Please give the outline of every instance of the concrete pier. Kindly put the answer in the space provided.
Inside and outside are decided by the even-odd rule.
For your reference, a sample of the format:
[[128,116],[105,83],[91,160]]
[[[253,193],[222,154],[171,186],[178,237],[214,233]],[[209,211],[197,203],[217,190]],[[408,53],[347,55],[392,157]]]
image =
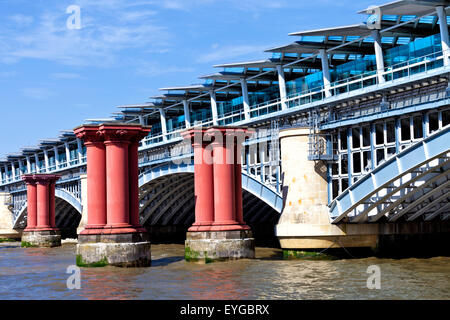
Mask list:
[[149,129],[138,125],[110,124],[112,125],[98,125],[82,126],[74,130],[77,137],[84,140],[87,150],[87,219],[84,230],[79,234],[77,249],[77,265],[83,267],[100,267],[109,265],[121,267],[147,267],[151,265],[151,246],[147,232],[139,223],[138,164],[138,142],[149,133]]
[[284,209],[276,229],[276,233],[282,249],[295,256],[295,251],[322,251],[326,249],[344,249],[367,248],[375,252],[386,252],[390,251],[388,243],[392,243],[391,239],[407,239],[411,237],[427,237],[427,235],[444,236],[450,233],[450,222],[407,222],[401,224],[382,222],[376,224],[364,223],[349,223],[331,224],[328,212],[326,166],[320,161],[308,161],[308,142],[309,128],[298,128],[280,131],[280,137],[282,168],[282,173],[284,177],[283,194],[285,201]]
[[241,145],[252,132],[243,127],[213,127],[208,129],[196,128],[186,131],[181,135],[192,143],[194,149],[195,187],[196,204],[195,209],[195,223],[188,231],[185,245],[186,251],[185,257],[187,261],[206,263],[222,260],[230,260],[255,257],[255,243],[250,227],[246,225],[243,219],[242,198],[241,163]]
[[60,231],[55,224],[55,182],[60,179],[60,176],[47,174],[35,174],[33,175],[24,175],[23,178],[27,185],[27,226],[22,235],[22,247],[54,247],[61,246],[61,235]]

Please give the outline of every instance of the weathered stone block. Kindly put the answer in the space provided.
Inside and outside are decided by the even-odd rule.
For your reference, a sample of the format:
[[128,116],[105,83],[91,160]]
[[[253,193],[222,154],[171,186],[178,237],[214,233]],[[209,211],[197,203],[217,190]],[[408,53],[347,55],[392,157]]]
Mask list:
[[187,262],[210,263],[216,261],[221,261],[241,259],[251,259],[255,258],[255,245],[251,230],[237,230],[235,231],[207,232],[188,232],[185,244],[185,258]]

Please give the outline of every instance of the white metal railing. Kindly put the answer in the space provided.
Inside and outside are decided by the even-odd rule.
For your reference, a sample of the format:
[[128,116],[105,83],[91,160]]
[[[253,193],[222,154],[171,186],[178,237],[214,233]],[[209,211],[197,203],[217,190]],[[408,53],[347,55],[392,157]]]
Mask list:
[[[284,100],[279,98],[255,105],[250,108],[250,118],[253,119],[263,115],[283,110],[282,105],[284,102],[290,108],[296,107],[327,99],[326,92],[331,92],[332,97],[341,94],[379,84],[379,76],[374,70],[360,75],[335,82],[327,86],[321,86],[290,95]],[[396,64],[387,68],[381,74],[384,78],[386,83],[391,83],[398,79],[410,78],[416,74],[423,73],[439,68],[436,63],[444,58],[442,52],[437,52]],[[172,129],[165,134],[159,134],[152,136],[148,136],[141,141],[141,147],[147,147],[159,143],[165,143],[175,139],[181,137],[180,133],[185,130],[185,126]],[[59,163],[59,166],[54,165],[48,168],[37,168],[35,172],[43,173],[48,172],[53,172],[69,169],[86,164],[86,155],[80,159],[73,159]],[[230,123],[245,120],[245,113],[242,109],[237,111],[226,113],[217,119],[217,123],[222,125],[227,124],[227,121],[231,119]],[[21,175],[14,177],[8,177],[1,180],[1,185],[13,183],[21,181]],[[195,126],[207,126],[215,123],[209,118],[204,120],[195,122]]]
[[[318,101],[325,100],[327,98],[327,92],[331,92],[331,96],[337,96],[341,94],[379,84],[379,74],[375,71],[371,71],[359,75],[334,82],[327,86],[321,86],[303,91],[299,93],[295,93],[288,96],[284,100],[280,98],[270,100],[250,107],[250,118],[257,118],[257,117],[282,110],[282,104],[285,102],[289,109],[295,106],[303,105]],[[386,68],[381,74],[386,82],[392,82],[398,79],[408,78],[419,73],[425,73],[438,67],[431,65],[443,59],[442,52],[437,52],[405,61]],[[167,141],[170,140],[169,136],[180,137],[179,133],[185,129],[179,129],[167,133],[166,141],[163,134],[147,137],[142,140],[142,146],[147,146],[157,142]],[[220,124],[226,124],[228,119],[239,118],[236,122],[245,120],[245,112],[242,110],[226,113],[216,120]],[[197,125],[208,125],[214,122],[210,119],[197,122]],[[407,74],[399,74],[404,71]],[[419,69],[423,66],[423,70]]]

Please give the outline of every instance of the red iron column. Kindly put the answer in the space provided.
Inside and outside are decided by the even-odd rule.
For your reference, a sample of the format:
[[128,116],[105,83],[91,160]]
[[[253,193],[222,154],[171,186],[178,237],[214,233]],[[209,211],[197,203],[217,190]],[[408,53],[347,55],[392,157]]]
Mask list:
[[34,231],[37,225],[37,188],[36,183],[32,175],[24,175],[23,178],[27,185],[27,228],[23,231]]
[[182,134],[184,139],[188,139],[191,141],[194,151],[194,160],[195,204],[195,222],[191,228],[187,231],[193,232],[200,231],[209,231],[214,221],[214,182],[213,161],[212,154],[206,150],[207,144],[204,140],[204,136],[207,130],[205,129],[198,128],[187,131]]
[[37,225],[36,230],[43,230],[50,229],[49,195],[49,188],[47,179],[37,179]]
[[106,149],[104,143],[104,137],[99,131],[97,126],[83,126],[74,130],[77,137],[84,140],[84,145],[86,146],[87,156],[87,172],[88,215],[87,224],[82,234],[97,233],[102,232],[97,229],[102,229],[106,224],[107,219],[106,214],[107,210],[106,205]]
[[243,214],[243,200],[242,191],[243,193],[242,186],[242,161],[241,157],[242,153],[242,144],[245,140],[246,134],[244,130],[236,132],[236,138],[237,140],[235,146],[235,190],[236,212],[236,220],[240,225],[245,225]]
[[53,247],[61,245],[61,237],[59,231],[56,227],[55,220],[55,182],[61,178],[57,175],[37,174],[32,175],[25,175],[21,178],[27,182],[27,202],[28,210],[27,227],[24,231],[22,237],[22,246],[29,247]]
[[[186,261],[209,263],[213,261],[255,257],[254,240],[251,229],[245,223],[243,217],[242,190],[241,145],[250,133],[248,129],[241,127],[231,127],[215,126],[208,129],[196,128],[186,131],[183,135],[192,139],[196,132],[201,132],[200,138],[192,143],[194,150],[195,172],[196,222],[188,231],[185,244],[185,257]],[[202,229],[201,223],[205,221],[205,212],[207,208],[211,218],[211,211],[214,212],[212,225]],[[205,155],[209,154],[212,147],[212,165],[205,165]]]
[[55,181],[49,181],[48,189],[49,195],[49,223],[51,228],[56,228],[55,220],[56,212],[55,213],[56,200],[55,196],[56,186]]
[[139,231],[143,232],[145,229],[141,226],[139,218],[139,164],[138,153],[139,143],[143,138],[149,134],[149,129],[142,129],[140,133],[138,131],[131,141],[129,148],[129,158],[128,162],[129,170],[129,180],[130,184],[129,193],[130,205],[129,203],[130,219],[130,224]]
[[[132,124],[109,123],[95,126],[85,126],[75,129],[78,137],[83,138],[84,133],[93,130],[98,140],[93,141],[90,134],[85,135],[85,142],[88,152],[87,162],[88,170],[88,227],[79,235],[77,249],[77,265],[85,267],[110,265],[122,267],[147,267],[151,265],[151,245],[148,234],[139,222],[139,208],[138,153],[139,141],[150,133],[150,127]],[[95,196],[90,195],[97,192]],[[88,228],[93,226],[94,230]]]
[[215,213],[212,231],[220,231],[235,230],[239,229],[238,222],[236,221],[235,176],[234,141],[231,145],[227,144],[227,134],[231,134],[225,130],[227,129],[213,128],[211,133],[214,138],[214,142],[212,143],[214,158],[214,201]]
[[138,149],[139,141],[149,133],[150,128],[143,128],[139,126],[121,125],[103,125],[98,129],[105,135],[106,157],[106,183],[107,193],[106,197],[107,207],[107,223],[106,228],[111,229],[111,233],[127,233],[140,232],[144,231],[139,222],[139,202],[138,167]]

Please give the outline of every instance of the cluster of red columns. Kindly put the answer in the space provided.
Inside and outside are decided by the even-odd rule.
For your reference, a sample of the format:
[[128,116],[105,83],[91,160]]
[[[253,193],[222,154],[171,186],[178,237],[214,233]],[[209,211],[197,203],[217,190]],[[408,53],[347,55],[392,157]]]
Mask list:
[[114,234],[144,232],[139,220],[139,193],[138,170],[138,153],[139,141],[149,134],[150,128],[137,125],[114,125],[106,124],[102,125],[84,125],[74,130],[77,137],[84,140],[87,151],[88,222],[81,235],[98,234]]
[[195,201],[195,222],[188,232],[193,232],[250,230],[243,220],[241,154],[242,142],[252,133],[248,129],[232,127],[213,127],[208,129],[204,128],[194,128],[182,133],[183,138],[190,139],[194,149]]
[[55,223],[55,187],[56,181],[60,179],[60,176],[54,175],[35,174],[33,175],[25,175],[21,178],[27,183],[27,226],[24,232],[41,231],[57,231]]

